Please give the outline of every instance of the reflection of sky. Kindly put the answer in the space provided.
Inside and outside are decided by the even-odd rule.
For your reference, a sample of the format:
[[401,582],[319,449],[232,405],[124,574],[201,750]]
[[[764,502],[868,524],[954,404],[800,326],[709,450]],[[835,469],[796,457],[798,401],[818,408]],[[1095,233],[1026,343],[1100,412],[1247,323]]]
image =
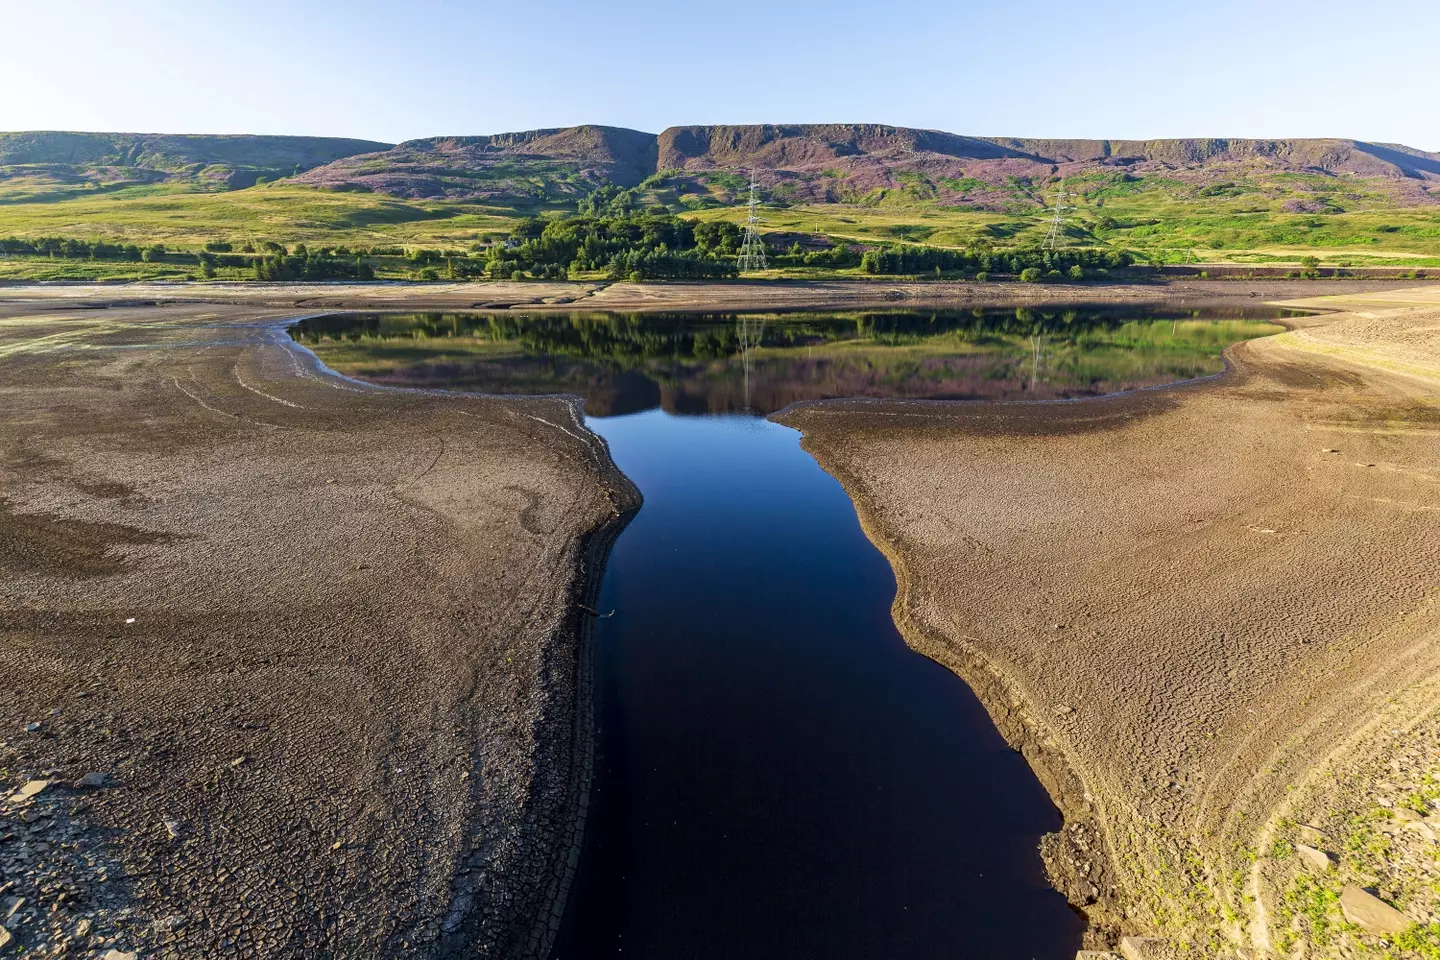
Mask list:
[[557,957],[685,957],[696,960],[809,956],[843,960],[937,957],[936,944],[965,944],[955,956],[1071,956],[1079,942],[1079,920],[1044,882],[1037,853],[1038,835],[1059,825],[1053,809],[1019,754],[1007,747],[960,678],[904,647],[890,614],[896,584],[888,564],[866,539],[845,491],[800,448],[798,432],[766,420],[741,416],[680,417],[654,411],[587,421],[646,499],[609,554],[598,605],[615,616],[596,621],[599,756],[581,867]]

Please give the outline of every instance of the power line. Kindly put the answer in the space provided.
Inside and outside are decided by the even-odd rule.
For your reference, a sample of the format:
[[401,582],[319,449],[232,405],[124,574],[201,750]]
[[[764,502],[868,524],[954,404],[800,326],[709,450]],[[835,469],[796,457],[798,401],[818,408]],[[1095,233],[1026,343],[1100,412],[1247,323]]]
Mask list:
[[1054,206],[1050,209],[1052,214],[1048,233],[1042,244],[1042,248],[1053,251],[1064,240],[1066,223],[1065,212],[1077,209],[1072,205],[1067,204],[1070,195],[1065,190],[1063,178],[1058,187]]
[[763,243],[758,230],[760,224],[758,186],[752,169],[749,187],[748,212],[744,237],[737,259],[737,267],[742,272],[767,269],[767,260]]

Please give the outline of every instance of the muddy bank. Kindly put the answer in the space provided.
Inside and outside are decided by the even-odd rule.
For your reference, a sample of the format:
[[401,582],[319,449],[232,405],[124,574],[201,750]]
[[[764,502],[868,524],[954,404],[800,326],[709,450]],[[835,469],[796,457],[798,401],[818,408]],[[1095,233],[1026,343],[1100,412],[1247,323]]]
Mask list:
[[1265,913],[1254,910],[1245,879],[1288,795],[1318,772],[1345,765],[1343,744],[1393,697],[1440,672],[1433,588],[1440,575],[1440,465],[1440,298],[1429,288],[1312,305],[1350,311],[1300,321],[1290,333],[1231,348],[1232,372],[1218,380],[1162,391],[1060,405],[921,405],[841,401],[793,408],[781,417],[855,498],[869,534],[891,559],[901,584],[894,612],[910,644],[964,675],[986,702],[1002,732],[1031,762],[1067,817],[1067,830],[1044,846],[1054,880],[1092,918],[1092,944],[1112,944],[1119,933],[1157,933],[1220,954],[1264,940]]
[[0,302],[60,300],[95,306],[218,303],[306,309],[567,310],[643,311],[834,308],[874,307],[889,304],[953,306],[974,303],[1117,302],[1174,301],[1192,297],[1210,302],[1224,300],[1289,299],[1416,287],[1416,281],[1293,280],[1224,281],[1165,278],[1143,283],[1085,284],[1045,284],[863,280],[844,281],[599,283],[562,281],[544,282],[312,284],[233,283],[34,284],[0,285]]
[[597,580],[609,542],[637,501],[568,401],[437,397],[368,388],[324,375],[274,327],[275,311],[232,305],[84,309],[35,303],[0,305],[0,490],[0,763],[6,793],[38,780],[37,794],[0,801],[0,889],[26,901],[6,926],[28,956],[111,947],[156,956],[538,956],[569,865],[588,732],[581,602]]

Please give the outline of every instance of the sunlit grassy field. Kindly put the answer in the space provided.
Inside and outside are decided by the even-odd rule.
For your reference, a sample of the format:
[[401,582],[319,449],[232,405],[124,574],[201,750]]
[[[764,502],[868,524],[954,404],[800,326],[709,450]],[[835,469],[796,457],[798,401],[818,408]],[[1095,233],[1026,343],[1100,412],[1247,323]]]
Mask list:
[[[1178,263],[1296,264],[1312,255],[1328,266],[1391,266],[1420,268],[1440,266],[1440,206],[1400,207],[1364,182],[1276,175],[1262,182],[1198,189],[1152,177],[1134,181],[1082,178],[1066,183],[1073,193],[1067,231],[1069,243],[1130,249],[1156,261]],[[476,203],[401,199],[374,193],[332,191],[285,183],[264,184],[236,191],[188,192],[173,185],[120,184],[83,189],[16,178],[0,184],[0,236],[73,238],[164,245],[173,250],[195,251],[211,240],[358,247],[394,246],[463,249],[474,242],[506,235],[520,217],[562,208],[492,206]],[[920,244],[957,248],[984,242],[999,247],[1040,243],[1049,227],[1039,196],[1017,198],[1013,213],[942,205],[913,192],[893,190],[857,204],[767,205],[763,231],[814,234],[862,244]],[[7,256],[0,249],[0,279],[78,280],[192,278],[198,268],[180,263],[117,263]],[[649,198],[693,219],[743,221],[745,208],[736,206],[689,209],[666,189],[648,190]],[[776,277],[857,277],[860,271],[788,268],[764,274]],[[1285,209],[1297,196],[1327,212],[1297,213]],[[220,278],[242,279],[245,270],[221,270]]]

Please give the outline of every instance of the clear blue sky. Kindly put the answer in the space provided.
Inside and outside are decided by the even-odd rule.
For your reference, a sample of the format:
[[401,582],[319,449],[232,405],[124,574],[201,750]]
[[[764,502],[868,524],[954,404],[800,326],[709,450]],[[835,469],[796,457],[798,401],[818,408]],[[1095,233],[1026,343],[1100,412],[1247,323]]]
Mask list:
[[0,130],[47,129],[341,135],[391,141],[431,135],[488,133],[590,122],[657,131],[672,124],[857,121],[933,128],[968,134],[1098,138],[1339,136],[1397,142],[1440,152],[1440,80],[1435,43],[1440,31],[1438,0],[1127,2],[1105,0],[1011,3],[940,0],[719,1],[533,0],[442,2],[131,0],[0,0]]

